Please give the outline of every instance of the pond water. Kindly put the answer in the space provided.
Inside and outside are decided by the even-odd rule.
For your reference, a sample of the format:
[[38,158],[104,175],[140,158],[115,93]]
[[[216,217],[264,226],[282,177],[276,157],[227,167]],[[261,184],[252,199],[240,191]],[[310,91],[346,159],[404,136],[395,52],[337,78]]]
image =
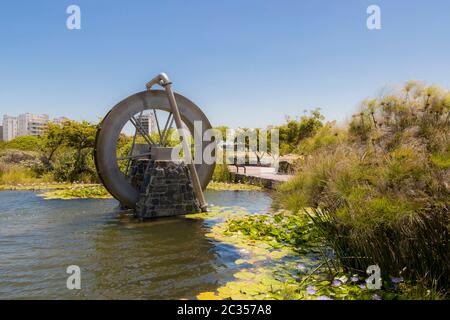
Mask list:
[[[211,226],[200,219],[190,219],[183,217],[167,218],[141,223],[123,214],[117,209],[118,203],[113,199],[44,200],[32,192],[0,191],[0,299],[183,299],[190,299],[205,291],[212,291],[232,278],[238,267],[233,263],[240,255],[233,247],[212,241],[205,236]],[[251,213],[268,211],[272,200],[267,193],[259,192],[207,191],[206,196],[208,202],[217,206],[241,206]],[[81,290],[67,290],[66,285],[67,276],[66,268],[74,264],[81,268]]]

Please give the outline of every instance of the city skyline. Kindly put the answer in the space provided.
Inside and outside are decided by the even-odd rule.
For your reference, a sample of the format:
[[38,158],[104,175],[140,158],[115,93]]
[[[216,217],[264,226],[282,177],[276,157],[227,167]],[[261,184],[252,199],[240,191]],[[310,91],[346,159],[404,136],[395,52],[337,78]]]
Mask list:
[[[46,125],[50,122],[62,125],[65,121],[69,121],[73,120],[65,116],[51,117],[46,114],[34,114],[28,112],[20,114],[16,116],[12,116],[8,114],[0,115],[0,141],[10,141],[17,137],[24,136],[40,136],[44,132]],[[142,113],[138,118],[145,132],[152,134],[158,132],[155,115],[152,113]],[[123,133],[129,135],[133,135],[133,129],[130,124],[124,129]]]
[[0,141],[11,141],[17,137],[24,136],[40,136],[44,131],[48,123],[52,122],[56,124],[61,124],[65,121],[70,120],[70,119],[64,116],[56,117],[51,119],[47,114],[34,114],[27,112],[16,116],[12,116],[7,114],[2,115],[0,128],[1,132],[1,136]]
[[[67,8],[73,2],[44,0],[37,2],[16,1],[5,3],[0,14],[0,39],[9,45],[0,54],[0,66],[5,76],[0,79],[0,113],[29,111],[35,113],[64,114],[75,120],[97,121],[125,96],[145,89],[144,84],[155,74],[166,71],[174,81],[174,90],[192,99],[204,110],[213,124],[234,127],[262,127],[284,123],[285,115],[298,116],[306,109],[320,108],[328,120],[347,121],[364,98],[376,96],[387,86],[400,85],[409,80],[414,79],[450,88],[448,56],[450,42],[446,41],[450,24],[447,14],[450,10],[450,3],[444,0],[422,1],[357,1],[341,2],[293,1],[230,1],[212,4],[206,1],[187,3],[179,1],[159,2],[136,1],[124,11],[125,2],[91,1],[81,0],[76,2],[81,11],[81,30],[70,30],[66,28]],[[366,25],[368,6],[377,4],[381,11],[381,30],[369,30]]]

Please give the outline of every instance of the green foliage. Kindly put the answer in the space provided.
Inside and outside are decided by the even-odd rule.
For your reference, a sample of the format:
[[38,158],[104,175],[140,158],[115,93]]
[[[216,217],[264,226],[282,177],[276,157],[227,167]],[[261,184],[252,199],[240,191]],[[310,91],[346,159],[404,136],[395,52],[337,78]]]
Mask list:
[[218,182],[212,181],[208,184],[207,188],[210,190],[223,191],[262,191],[262,187],[255,185],[240,183],[236,183]]
[[226,164],[216,164],[212,179],[212,181],[217,182],[231,182],[232,179],[231,174]]
[[[349,214],[343,219],[334,211],[316,210],[316,214],[312,218],[323,235],[334,249],[337,257],[345,269],[355,272],[365,270],[368,265],[376,264],[380,266],[384,279],[391,276],[403,278],[410,285],[416,286],[420,284],[424,288],[434,288],[438,291],[448,289],[450,276],[450,259],[448,248],[450,241],[448,225],[450,217],[448,208],[442,207],[435,207],[392,221],[385,218],[372,225],[361,225],[356,217]],[[355,214],[353,208],[347,208],[348,212]],[[365,212],[362,208],[357,212]]]
[[41,140],[40,146],[45,159],[45,163],[50,170],[52,166],[52,161],[55,154],[58,150],[63,144],[67,138],[64,131],[62,126],[58,125],[59,124],[48,123],[47,127],[43,135],[40,140]]
[[324,118],[319,109],[315,109],[317,110],[310,111],[310,114],[301,116],[299,119],[288,118],[286,124],[277,127],[279,131],[280,154],[282,155],[291,153],[295,150],[301,141],[312,136],[316,133],[318,129],[322,127]]
[[20,136],[10,141],[2,143],[0,147],[0,150],[5,150],[9,149],[25,151],[38,151],[40,148],[41,143],[41,139],[39,137],[31,136]]
[[333,148],[337,145],[342,144],[347,138],[347,132],[344,130],[336,127],[335,122],[327,123],[317,130],[317,131],[313,136],[303,139],[298,145],[295,150],[295,154],[296,153],[304,155],[309,155],[318,150],[322,150],[326,148]]
[[350,279],[341,273],[329,273],[328,269],[325,264],[319,261],[320,253],[314,250],[320,238],[315,237],[311,222],[305,215],[294,215],[287,212],[280,212],[264,215],[259,214],[251,215],[236,208],[222,208],[214,207],[206,218],[203,214],[203,219],[223,221],[224,216],[227,221],[213,225],[211,232],[206,235],[218,241],[238,247],[241,257],[234,262],[241,269],[233,275],[235,279],[218,288],[216,292],[205,292],[198,295],[198,299],[337,299],[371,299],[373,294],[362,286],[364,282],[363,278],[354,277]]
[[59,190],[51,191],[39,195],[48,200],[53,199],[93,199],[97,198],[100,199],[107,198],[111,198],[111,196],[107,190],[101,185],[90,185],[86,186],[75,186],[71,188]]
[[67,121],[61,126],[50,123],[43,137],[43,150],[49,164],[49,169],[53,171],[53,175],[57,181],[83,181],[88,182],[97,181],[96,171],[93,159],[93,149],[95,141],[96,131],[96,126],[85,121],[80,122],[72,121]]
[[0,168],[0,184],[8,185],[12,185],[32,183],[36,181],[36,175],[33,170],[25,167],[21,167],[16,165],[12,166],[5,168]]
[[11,185],[36,182],[39,169],[43,166],[38,152],[32,151],[11,150],[7,149],[0,152],[0,184],[9,184]]
[[93,157],[93,149],[95,141],[96,131],[96,126],[87,122],[66,121],[63,125],[49,123],[43,135],[39,137],[29,136],[18,137],[11,141],[2,144],[0,150],[4,150],[0,157],[0,166],[3,162],[3,168],[14,165],[28,169],[23,172],[16,168],[16,169],[6,176],[11,178],[12,173],[21,177],[13,180],[24,181],[24,172],[28,174],[32,171],[33,179],[43,179],[47,180],[51,177],[59,181],[78,181],[93,182],[97,181],[97,177]]
[[[449,239],[449,217],[448,158],[450,127],[448,122],[450,94],[435,86],[426,87],[410,81],[401,92],[390,96],[366,101],[362,104],[360,112],[354,116],[346,132],[327,125],[318,130],[315,135],[302,141],[296,149],[306,156],[299,162],[297,177],[277,188],[277,205],[299,213],[304,207],[318,208],[318,218],[314,220],[335,252],[344,269],[364,271],[369,264],[379,264],[385,274],[396,276],[400,274],[411,283],[421,281],[428,286],[436,285],[437,289],[448,288],[450,276]],[[332,138],[334,129],[339,133]]]
[[238,219],[234,219],[228,222],[228,227],[227,232],[239,232],[253,240],[272,241],[295,246],[303,249],[307,246],[314,245],[317,241],[317,235],[312,227],[312,222],[304,215],[280,213],[270,215],[254,215],[248,216]]
[[448,151],[444,152],[446,153],[439,154],[441,153],[436,153],[431,155],[431,159],[432,163],[439,167],[441,169],[445,170],[450,168],[450,152]]

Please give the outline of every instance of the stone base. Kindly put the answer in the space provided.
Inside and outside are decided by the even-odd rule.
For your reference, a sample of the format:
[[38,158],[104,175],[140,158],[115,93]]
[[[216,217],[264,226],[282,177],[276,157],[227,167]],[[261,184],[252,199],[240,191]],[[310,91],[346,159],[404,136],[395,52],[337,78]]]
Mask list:
[[145,164],[141,164],[137,171],[136,187],[141,192],[139,201],[136,206],[135,213],[136,217],[143,219],[172,216],[201,212],[193,190],[189,171],[187,167],[184,163],[176,163],[169,161],[146,161],[145,166],[145,170],[141,167]]

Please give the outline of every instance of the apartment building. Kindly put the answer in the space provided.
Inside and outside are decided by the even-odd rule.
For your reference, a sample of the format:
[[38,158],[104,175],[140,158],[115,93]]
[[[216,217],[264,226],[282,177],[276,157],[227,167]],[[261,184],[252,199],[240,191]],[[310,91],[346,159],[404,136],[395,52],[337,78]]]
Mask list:
[[149,114],[144,114],[139,117],[138,118],[145,132],[151,134],[157,132],[157,126],[155,117],[153,113],[147,113]]
[[3,117],[3,141],[9,141],[17,137],[18,131],[18,119],[19,118],[11,116],[5,115]]
[[40,136],[45,129],[49,120],[48,115],[44,114],[38,115],[29,113],[25,113],[18,116],[18,129],[17,136]]
[[2,133],[4,141],[9,141],[19,136],[38,136],[42,134],[49,120],[48,115],[37,115],[29,113],[25,113],[18,116],[18,117],[6,115],[3,116],[3,128]]

